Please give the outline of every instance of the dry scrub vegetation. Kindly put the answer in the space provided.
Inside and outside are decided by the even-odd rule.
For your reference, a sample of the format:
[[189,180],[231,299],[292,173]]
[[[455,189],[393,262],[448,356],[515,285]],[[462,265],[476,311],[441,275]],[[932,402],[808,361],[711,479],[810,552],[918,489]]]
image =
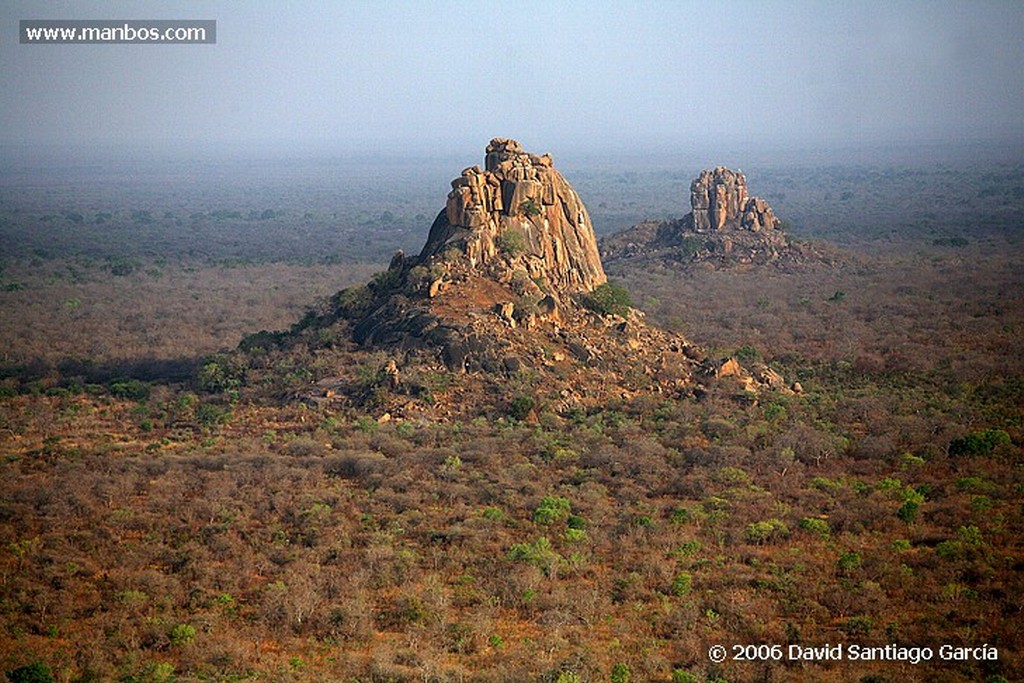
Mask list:
[[[896,398],[852,391],[838,399],[813,389],[804,399],[778,397],[741,410],[729,403],[619,406],[566,421],[544,414],[538,424],[483,419],[467,424],[378,424],[371,419],[318,414],[300,407],[235,406],[211,416],[202,397],[159,389],[137,404],[101,396],[20,396],[4,401],[3,525],[4,667],[41,659],[63,680],[460,680],[605,680],[615,665],[641,680],[686,680],[684,674],[741,681],[767,676],[849,681],[849,666],[709,665],[703,654],[711,644],[728,642],[989,643],[1000,647],[1000,662],[924,667],[938,678],[964,680],[1017,670],[1022,572],[1019,453],[1004,432],[970,432],[946,419],[967,410],[972,420],[983,418],[959,397],[914,395]],[[909,666],[857,665],[857,676],[891,676]]]
[[148,373],[147,379],[156,379],[171,365],[189,374],[196,359],[234,345],[253,330],[286,328],[300,317],[312,302],[348,286],[362,283],[378,269],[373,266],[357,264],[215,264],[197,261],[144,261],[135,259],[100,262],[82,258],[45,260],[37,258],[8,263],[0,273],[0,347],[4,351],[0,363],[14,369],[29,364],[38,375],[62,365],[80,366],[110,378],[119,374]]
[[[886,254],[848,251],[838,269],[618,273],[652,321],[677,328],[698,343],[744,360],[761,359],[804,387],[800,395],[613,402],[596,411],[559,414],[545,404],[481,403],[478,418],[459,422],[395,421],[357,412],[329,413],[293,403],[245,403],[229,390],[206,392],[194,376],[195,360],[261,328],[287,328],[313,299],[365,278],[366,267],[278,262],[243,265],[138,257],[128,273],[114,274],[117,263],[65,255],[8,259],[0,276],[0,344],[4,350],[0,388],[0,670],[19,680],[159,682],[178,681],[666,681],[1006,681],[1024,672],[1024,469],[1024,370],[1018,344],[1024,318],[1021,254],[1011,233],[949,244],[910,234]],[[995,646],[999,660],[925,663],[710,663],[708,646],[735,643],[821,646],[833,643]]]
[[924,246],[891,250],[886,256],[863,256],[850,251],[841,266],[829,268],[812,264],[792,272],[736,270],[714,271],[699,266],[679,271],[660,266],[646,272],[618,273],[654,321],[687,334],[703,346],[727,352],[748,344],[769,359],[795,366],[805,363],[838,362],[851,364],[856,371],[922,374],[943,372],[954,381],[976,382],[1003,376],[1020,376],[1024,359],[1013,349],[1024,324],[1024,272],[1017,242],[994,238],[985,243],[959,248]]

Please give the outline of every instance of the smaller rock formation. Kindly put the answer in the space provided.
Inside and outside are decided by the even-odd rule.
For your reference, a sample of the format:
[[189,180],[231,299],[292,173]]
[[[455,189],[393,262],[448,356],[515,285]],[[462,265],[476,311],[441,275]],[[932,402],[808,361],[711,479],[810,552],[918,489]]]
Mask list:
[[707,232],[713,230],[740,229],[756,232],[778,229],[781,224],[765,200],[748,196],[746,179],[743,173],[732,171],[723,167],[717,167],[712,171],[704,170],[691,184],[690,190],[691,224],[694,232]]
[[691,183],[689,190],[689,211],[682,219],[675,221],[647,221],[601,240],[601,253],[606,265],[615,268],[624,261],[654,259],[679,263],[700,262],[717,267],[790,262],[806,254],[805,248],[790,243],[782,229],[782,224],[766,200],[749,195],[745,174],[722,167],[704,171]]

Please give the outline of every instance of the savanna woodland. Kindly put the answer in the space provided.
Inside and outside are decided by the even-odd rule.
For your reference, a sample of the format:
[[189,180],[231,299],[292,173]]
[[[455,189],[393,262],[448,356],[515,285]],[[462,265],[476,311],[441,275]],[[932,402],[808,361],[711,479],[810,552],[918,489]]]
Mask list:
[[[157,167],[128,179],[85,164],[55,175],[28,168],[5,175],[0,216],[0,672],[18,682],[324,681],[397,682],[1012,681],[1024,676],[1024,355],[1019,344],[1024,327],[1024,166],[927,159],[904,164],[770,165],[746,169],[751,188],[770,203],[786,245],[752,259],[739,241],[705,242],[707,234],[603,264],[573,239],[594,227],[600,237],[652,218],[651,235],[699,225],[691,182],[700,171],[605,165],[565,170],[575,192],[545,158],[519,152],[509,141],[457,179],[444,206],[453,166],[434,172],[382,166],[324,174],[324,165]],[[799,652],[844,645],[844,659],[800,658]],[[729,648],[725,662],[708,658],[715,644]],[[851,662],[851,646],[869,654]]]

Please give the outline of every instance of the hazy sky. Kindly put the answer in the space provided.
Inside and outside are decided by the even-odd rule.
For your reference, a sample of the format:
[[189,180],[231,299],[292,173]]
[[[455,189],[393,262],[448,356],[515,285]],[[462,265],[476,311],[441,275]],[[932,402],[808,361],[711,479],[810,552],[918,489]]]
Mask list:
[[[371,149],[410,145],[427,153],[438,147],[468,145],[477,150],[495,135],[512,136],[543,149],[609,146],[619,149],[718,144],[802,145],[824,147],[895,142],[989,140],[1024,143],[1024,1],[828,2],[410,2],[159,1],[5,2],[0,7],[0,142],[189,144],[212,142],[262,148]],[[17,38],[19,19],[216,19],[217,45],[21,45]]]

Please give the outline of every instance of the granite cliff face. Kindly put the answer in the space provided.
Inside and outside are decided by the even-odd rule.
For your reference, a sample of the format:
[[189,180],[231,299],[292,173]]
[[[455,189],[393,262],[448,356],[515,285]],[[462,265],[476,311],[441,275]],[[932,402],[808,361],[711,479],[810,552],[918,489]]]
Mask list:
[[606,238],[600,244],[602,257],[607,264],[617,265],[627,260],[654,259],[681,263],[698,262],[721,266],[779,263],[800,258],[804,253],[803,248],[790,243],[782,229],[782,223],[765,200],[749,195],[745,174],[722,167],[705,170],[690,184],[688,213],[678,221],[648,221]]
[[453,247],[466,255],[471,266],[492,272],[500,278],[520,268],[535,282],[544,282],[562,293],[587,292],[606,281],[589,215],[577,193],[554,167],[550,154],[540,156],[524,152],[517,141],[495,137],[486,148],[484,169],[474,166],[466,169],[452,183],[446,206],[433,223],[427,242],[420,255],[421,260],[437,257]]

